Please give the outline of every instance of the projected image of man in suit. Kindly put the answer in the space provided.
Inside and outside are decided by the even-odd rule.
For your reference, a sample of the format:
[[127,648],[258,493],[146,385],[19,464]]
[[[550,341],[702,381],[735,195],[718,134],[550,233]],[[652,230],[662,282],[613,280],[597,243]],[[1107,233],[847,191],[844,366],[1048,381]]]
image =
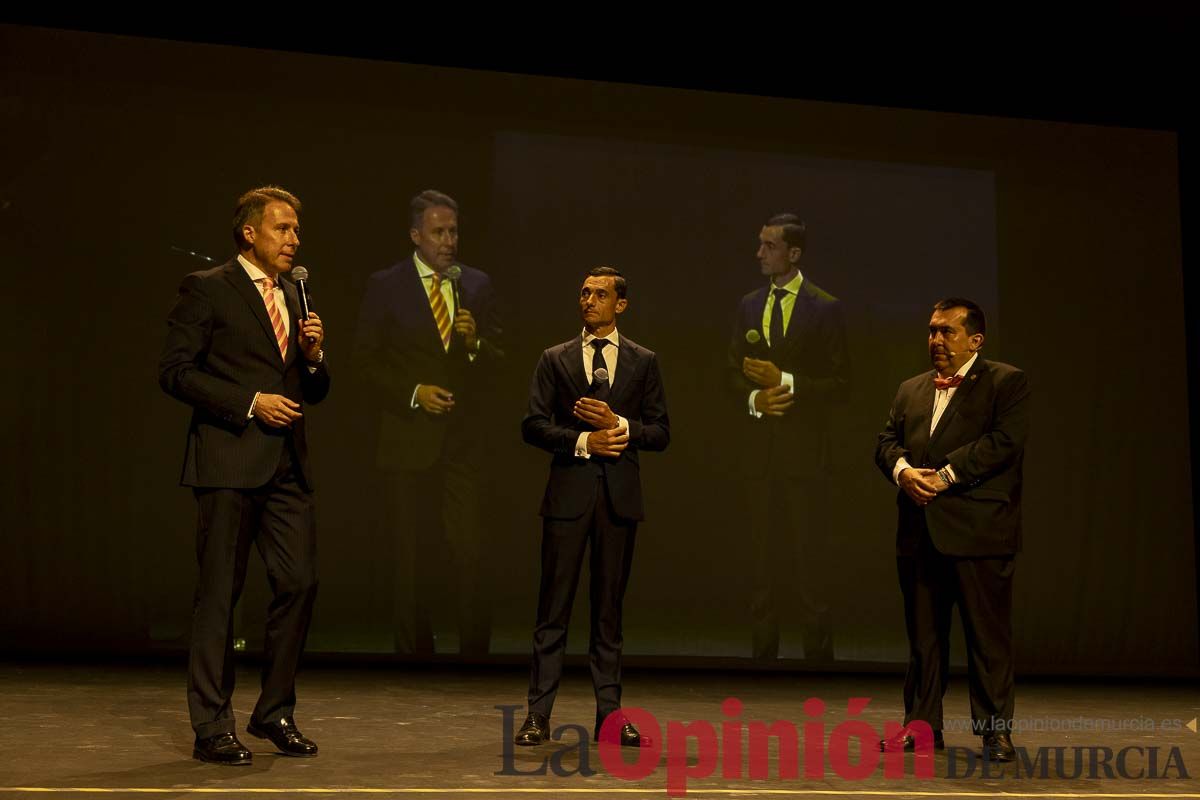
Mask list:
[[572,606],[585,554],[590,550],[591,629],[588,655],[596,704],[595,736],[632,748],[649,744],[620,712],[622,692],[621,670],[623,601],[630,574],[638,524],[644,517],[639,460],[640,451],[663,451],[669,443],[669,423],[664,388],[656,354],[618,332],[616,322],[628,305],[626,280],[615,268],[600,267],[590,270],[577,297],[584,328],[580,334],[543,352],[535,369],[522,434],[526,442],[553,454],[541,505],[542,527],[541,572],[528,694],[528,715],[514,742],[531,747],[546,742],[550,734],[549,720],[561,679]]
[[750,605],[752,621],[752,655],[765,661],[779,657],[781,634],[799,628],[805,660],[821,663],[834,659],[832,619],[828,599],[829,577],[834,571],[827,554],[830,521],[828,492],[832,460],[829,426],[832,409],[848,393],[850,368],[841,303],[800,272],[807,234],[805,223],[795,214],[779,214],[769,218],[759,233],[758,261],[768,283],[741,298],[725,366],[736,420],[734,448],[738,453],[745,496],[754,585]]
[[[396,545],[393,596],[394,647],[397,652],[429,655],[435,652],[433,605],[444,603],[456,609],[460,654],[483,655],[489,650],[490,628],[488,574],[481,568],[484,556],[479,515],[481,472],[487,434],[484,398],[502,360],[501,331],[489,275],[458,262],[459,218],[457,201],[442,192],[427,189],[410,202],[409,236],[414,248],[411,256],[370,276],[362,302],[355,362],[378,404],[380,417],[376,457],[391,501],[388,529]],[[450,559],[438,557],[448,547]]]
[[185,276],[167,322],[168,332],[159,363],[159,381],[164,391],[192,407],[181,484],[192,487],[199,507],[196,550],[199,568],[192,623],[187,697],[195,738],[194,757],[211,762],[248,765],[253,757],[237,738],[231,702],[234,685],[232,614],[243,587],[251,545],[258,545],[274,595],[267,618],[262,689],[247,728],[252,735],[269,739],[286,755],[314,756],[318,746],[298,731],[293,715],[296,702],[295,676],[307,634],[316,592],[316,541],[312,471],[308,460],[305,405],[321,402],[331,382],[322,347],[326,334],[316,312],[303,319],[296,287],[280,278],[292,270],[299,244],[299,199],[278,187],[262,187],[239,198],[232,227],[239,254],[223,266]]

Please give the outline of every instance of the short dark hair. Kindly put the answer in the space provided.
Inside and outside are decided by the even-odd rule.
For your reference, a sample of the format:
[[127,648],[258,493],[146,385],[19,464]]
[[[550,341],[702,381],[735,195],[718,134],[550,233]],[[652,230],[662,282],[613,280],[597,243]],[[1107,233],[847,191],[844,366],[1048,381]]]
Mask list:
[[432,189],[427,189],[413,197],[410,204],[411,213],[410,228],[420,228],[425,210],[438,207],[447,207],[458,213],[458,203],[448,195],[440,191]]
[[615,289],[618,299],[625,299],[627,295],[627,283],[626,279],[621,272],[614,268],[607,266],[599,266],[593,268],[587,273],[588,277],[613,277],[615,282]]
[[248,224],[255,228],[260,222],[266,206],[273,202],[283,202],[289,204],[298,216],[301,211],[301,202],[295,195],[278,186],[269,185],[248,191],[239,197],[233,215],[233,235],[235,243],[240,249],[249,246],[243,235],[242,228]]
[[798,215],[791,213],[781,213],[773,216],[765,222],[766,227],[782,226],[782,237],[789,247],[796,247],[804,251],[806,246],[806,224]]
[[937,302],[933,308],[934,311],[946,311],[956,308],[965,308],[967,312],[964,322],[964,327],[969,335],[986,334],[986,319],[982,308],[971,300],[959,297],[950,297]]

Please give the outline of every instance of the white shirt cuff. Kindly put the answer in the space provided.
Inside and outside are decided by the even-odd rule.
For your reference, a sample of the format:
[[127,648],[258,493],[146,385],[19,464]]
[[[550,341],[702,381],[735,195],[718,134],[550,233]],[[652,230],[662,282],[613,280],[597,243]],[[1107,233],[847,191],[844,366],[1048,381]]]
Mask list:
[[898,460],[893,470],[893,481],[899,486],[899,475],[903,470],[911,468],[911,466],[904,457],[898,458]]
[[410,404],[410,408],[415,410],[419,408],[419,405],[417,401],[417,393],[420,387],[419,383],[414,389],[411,397]]
[[[574,456],[585,459],[590,459],[591,454],[587,451],[587,438],[590,432],[584,430],[577,439]],[[623,432],[627,432],[629,428],[627,419],[617,414],[618,424],[617,429]]]
[[794,393],[794,377],[792,373],[786,372],[781,372],[781,384],[787,386],[790,393]]
[[252,419],[254,415],[254,411],[260,392],[256,392],[254,396],[246,418],[248,419]]
[[762,418],[762,413],[758,412],[755,407],[755,399],[760,390],[755,390],[750,393],[748,403],[748,408],[750,415],[756,418]]
[[952,466],[948,463],[944,468],[946,472],[949,476],[952,484],[957,482],[957,478]]

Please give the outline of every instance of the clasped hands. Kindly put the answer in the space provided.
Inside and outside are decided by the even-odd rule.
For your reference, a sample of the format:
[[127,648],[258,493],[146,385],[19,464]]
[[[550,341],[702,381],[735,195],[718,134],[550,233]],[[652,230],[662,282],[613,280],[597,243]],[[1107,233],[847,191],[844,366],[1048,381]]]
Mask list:
[[902,490],[919,506],[924,507],[939,494],[949,488],[949,484],[945,483],[938,475],[937,470],[925,468],[908,468],[901,471],[898,477],[898,482]]
[[794,401],[794,396],[789,387],[782,383],[782,371],[771,361],[745,357],[743,361],[743,375],[752,383],[760,387],[754,399],[755,410],[760,414],[768,416],[784,416]]
[[618,417],[604,401],[587,397],[580,397],[575,404],[572,412],[576,418],[596,428],[596,430],[588,434],[586,442],[588,453],[592,455],[613,457],[617,457],[627,448],[629,441],[628,429],[621,429]]

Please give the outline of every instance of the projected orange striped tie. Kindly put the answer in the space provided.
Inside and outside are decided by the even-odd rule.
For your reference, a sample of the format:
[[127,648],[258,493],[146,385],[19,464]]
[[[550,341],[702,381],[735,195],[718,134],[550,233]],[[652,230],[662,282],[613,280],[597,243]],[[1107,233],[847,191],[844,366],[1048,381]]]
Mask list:
[[262,282],[264,303],[273,328],[281,355],[286,361],[286,356],[288,344],[288,336],[279,310],[275,302],[274,290],[276,285],[274,280],[266,277]]
[[429,297],[432,311],[445,349],[449,348],[452,326],[449,312],[441,288],[442,278],[440,274],[434,273],[432,277],[432,286]]

